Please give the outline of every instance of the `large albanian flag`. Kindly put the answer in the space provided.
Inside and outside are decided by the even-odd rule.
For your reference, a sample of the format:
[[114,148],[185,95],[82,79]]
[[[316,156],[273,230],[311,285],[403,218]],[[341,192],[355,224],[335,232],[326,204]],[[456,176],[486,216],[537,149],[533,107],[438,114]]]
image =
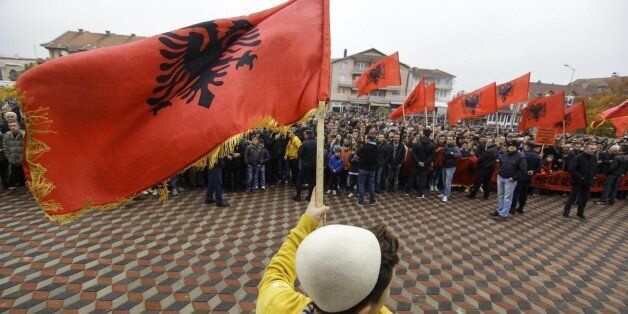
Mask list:
[[329,0],[293,0],[274,8],[248,16],[205,22],[155,36],[130,44],[82,52],[55,59],[28,71],[20,77],[17,86],[22,92],[23,111],[26,115],[27,134],[25,171],[29,177],[29,188],[50,219],[61,220],[72,218],[78,212],[88,209],[113,208],[129,201],[133,196],[154,185],[163,182],[195,163],[210,163],[230,149],[243,133],[260,126],[279,128],[298,122],[317,106],[318,100],[327,100],[329,87]]

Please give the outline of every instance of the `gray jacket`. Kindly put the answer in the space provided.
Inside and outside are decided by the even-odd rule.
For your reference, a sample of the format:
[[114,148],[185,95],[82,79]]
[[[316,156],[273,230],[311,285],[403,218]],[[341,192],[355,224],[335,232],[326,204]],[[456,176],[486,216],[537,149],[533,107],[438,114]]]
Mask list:
[[23,156],[24,136],[24,132],[20,130],[16,137],[12,134],[14,133],[10,131],[3,135],[2,145],[4,152],[4,154],[9,163],[18,165],[22,163]]

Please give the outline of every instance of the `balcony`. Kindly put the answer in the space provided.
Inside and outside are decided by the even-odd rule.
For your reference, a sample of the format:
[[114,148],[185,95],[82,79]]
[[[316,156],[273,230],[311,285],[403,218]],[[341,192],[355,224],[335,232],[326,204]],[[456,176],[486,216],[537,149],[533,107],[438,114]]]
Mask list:
[[352,74],[356,74],[360,75],[368,68],[365,68],[353,67]]

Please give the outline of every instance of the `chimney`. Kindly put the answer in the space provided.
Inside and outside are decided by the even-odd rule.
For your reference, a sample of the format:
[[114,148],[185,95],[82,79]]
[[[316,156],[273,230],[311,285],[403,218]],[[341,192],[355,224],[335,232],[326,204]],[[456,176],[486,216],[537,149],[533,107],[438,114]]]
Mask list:
[[107,30],[104,32],[108,35],[109,35],[112,33],[108,30]]
[[344,49],[343,57],[346,58],[347,56],[347,49]]
[[80,28],[78,30],[79,33],[83,33],[84,29]]

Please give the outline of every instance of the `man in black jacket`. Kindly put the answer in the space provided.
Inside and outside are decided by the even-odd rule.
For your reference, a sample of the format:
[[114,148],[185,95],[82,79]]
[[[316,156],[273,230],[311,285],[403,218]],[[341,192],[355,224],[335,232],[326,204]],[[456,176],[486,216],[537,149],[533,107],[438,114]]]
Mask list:
[[578,197],[578,206],[577,217],[582,220],[586,220],[584,212],[589,197],[589,193],[594,181],[594,179],[597,174],[597,167],[598,161],[595,153],[597,146],[593,143],[589,143],[583,152],[577,155],[571,159],[569,164],[568,169],[572,176],[572,184],[570,194],[564,208],[563,217],[568,218],[573,204]]
[[304,182],[308,184],[308,194],[305,200],[310,200],[315,181],[316,171],[316,151],[317,147],[316,143],[316,139],[313,135],[312,131],[308,130],[303,131],[304,136],[304,140],[298,151],[299,160],[300,166],[296,188],[296,195],[292,199],[298,202],[302,201],[301,194]]
[[490,214],[492,218],[499,221],[506,220],[510,210],[513,194],[518,181],[524,176],[527,170],[526,159],[518,150],[519,144],[517,140],[510,140],[508,143],[507,151],[499,156],[500,166],[498,171],[497,182],[498,197],[497,210]]
[[[534,143],[529,142],[524,144],[524,152],[523,154],[526,160],[527,171],[517,182],[513,197],[512,203],[510,209],[510,214],[514,214],[518,213],[522,214],[526,203],[529,189],[534,175],[540,171],[540,159],[538,155],[534,150]],[[519,203],[519,207],[517,209],[517,203]]]
[[[387,185],[385,182],[387,178],[387,169],[386,165],[388,164],[390,156],[389,155],[390,146],[389,145],[385,138],[385,135],[380,133],[377,137],[378,151],[377,167],[376,172],[376,176],[375,180],[376,190],[379,191],[381,187]],[[384,182],[381,181],[384,180]]]
[[378,160],[379,150],[375,141],[375,136],[372,134],[366,134],[366,144],[358,151],[359,163],[358,188],[358,196],[356,204],[360,206],[364,206],[364,201],[365,185],[368,184],[371,205],[375,205],[376,203],[375,178]]
[[431,132],[428,128],[423,131],[423,137],[412,147],[412,165],[411,172],[405,187],[405,194],[409,195],[411,189],[417,184],[417,197],[424,198],[425,190],[427,185],[428,173],[432,165],[435,155],[436,148],[434,142],[430,139]]
[[477,169],[475,184],[471,187],[469,195],[466,197],[473,199],[476,195],[481,185],[482,186],[483,192],[483,196],[485,200],[489,198],[490,190],[490,183],[492,175],[499,153],[499,151],[495,144],[493,138],[486,139],[486,146],[481,153],[478,154],[479,156],[476,167]]
[[385,181],[385,189],[387,192],[391,192],[391,186],[393,192],[398,192],[399,178],[400,170],[403,163],[405,161],[406,149],[403,143],[400,142],[400,134],[393,134],[391,143],[389,145],[389,160],[388,164],[387,177]]
[[[606,179],[604,188],[599,204],[607,205],[613,205],[616,200],[616,195],[618,186],[623,175],[625,175],[627,171],[628,161],[628,145],[624,144],[621,147],[618,155],[614,156],[606,175]],[[615,146],[610,148],[612,151],[616,150]]]

